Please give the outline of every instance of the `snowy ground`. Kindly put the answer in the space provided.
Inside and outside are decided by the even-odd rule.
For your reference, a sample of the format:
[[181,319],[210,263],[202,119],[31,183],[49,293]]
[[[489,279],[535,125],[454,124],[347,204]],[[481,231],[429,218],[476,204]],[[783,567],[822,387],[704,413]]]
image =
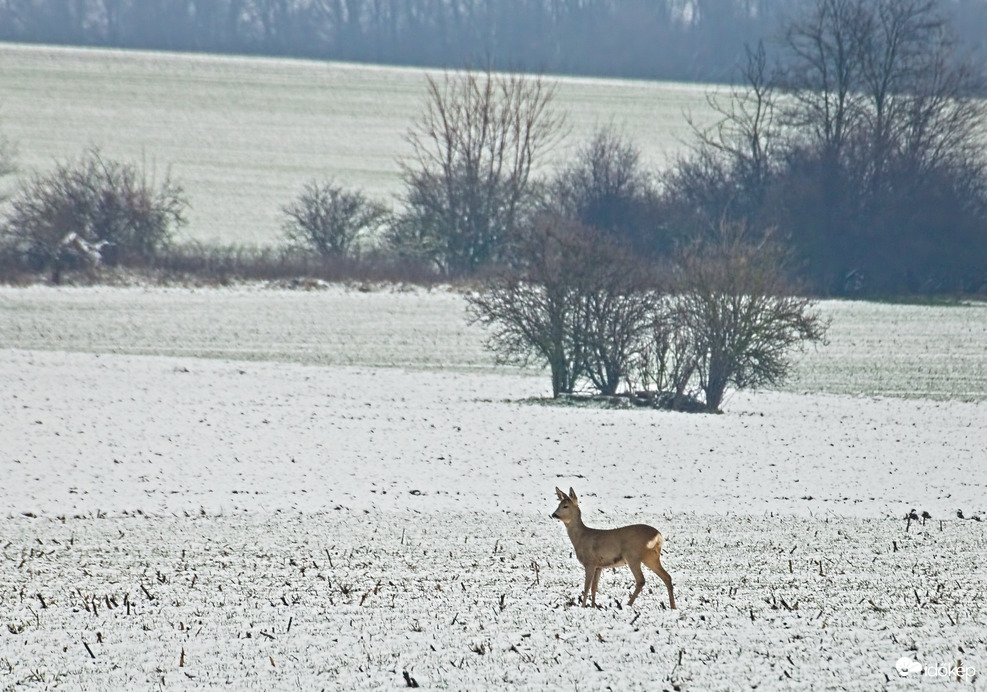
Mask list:
[[[955,686],[959,660],[964,688],[987,689],[987,470],[985,403],[780,392],[734,393],[723,416],[711,416],[544,405],[545,378],[462,365],[453,369],[383,367],[98,353],[68,340],[68,350],[18,349],[9,326],[25,321],[7,301],[0,367],[0,689],[332,689],[404,687],[410,679],[429,689],[484,689],[502,685],[534,689],[903,689]],[[654,576],[632,610],[624,606],[633,580],[626,568],[603,576],[600,610],[575,608],[583,577],[560,524],[553,519],[555,485],[576,487],[590,526],[653,523],[667,538],[663,560],[676,583],[678,611],[666,609],[664,589]],[[894,664],[905,655],[921,661],[926,672],[901,679]],[[904,513],[913,508],[934,518],[905,528]],[[869,341],[893,343],[901,360],[903,339],[886,333]],[[440,338],[423,352],[449,347]]]
[[818,517],[901,517],[911,508],[930,511],[936,519],[987,512],[985,404],[778,393],[734,394],[724,416],[548,405],[530,400],[544,393],[544,379],[512,375],[223,361],[207,359],[78,354],[0,350],[0,378],[5,384],[0,420],[4,449],[0,512],[49,516],[143,513],[155,515],[320,512],[336,508],[436,512],[513,511],[542,516],[555,509],[554,485],[574,485],[605,511],[763,514],[771,511]]
[[[602,578],[600,611],[573,606],[581,578],[560,528],[543,516],[512,512],[331,511],[212,516],[8,519],[4,528],[0,684],[13,689],[353,689],[405,687],[404,671],[424,688],[465,689],[662,689],[915,689],[933,686],[932,677],[899,680],[894,663],[908,654],[930,667],[960,662],[981,672],[987,640],[983,560],[987,546],[981,524],[952,521],[904,532],[903,522],[873,519],[833,519],[676,513],[653,515],[669,536],[665,562],[678,587],[677,612],[663,607],[664,588],[649,586],[632,609],[623,606],[632,583],[626,570]],[[982,671],[973,684],[967,677],[962,688],[984,689]]]

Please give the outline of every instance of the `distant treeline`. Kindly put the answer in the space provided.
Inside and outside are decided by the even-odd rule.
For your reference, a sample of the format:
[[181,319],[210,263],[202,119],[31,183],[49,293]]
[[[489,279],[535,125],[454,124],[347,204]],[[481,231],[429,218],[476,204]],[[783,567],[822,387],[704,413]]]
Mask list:
[[[447,67],[482,64],[493,68],[560,74],[575,74],[677,80],[724,81],[731,79],[747,45],[776,35],[785,18],[801,13],[810,0],[437,0],[425,2],[417,0],[0,0],[0,40],[41,43],[286,56],[334,60]],[[965,48],[987,57],[987,2],[983,0],[952,0],[943,3]]]

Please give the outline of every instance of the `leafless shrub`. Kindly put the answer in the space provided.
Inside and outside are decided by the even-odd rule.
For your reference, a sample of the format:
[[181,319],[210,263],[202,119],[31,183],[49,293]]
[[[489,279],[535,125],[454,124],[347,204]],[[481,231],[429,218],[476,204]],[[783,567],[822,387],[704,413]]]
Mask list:
[[578,266],[573,268],[579,279],[579,305],[582,318],[580,322],[581,330],[577,337],[584,341],[583,353],[585,374],[599,393],[606,396],[615,394],[621,385],[628,385],[633,364],[639,357],[645,335],[652,324],[657,297],[643,268],[633,255],[592,231],[583,238],[583,253]]
[[650,328],[639,350],[635,371],[638,384],[657,407],[680,410],[692,407],[695,398],[692,390],[697,359],[694,345],[678,313],[677,297],[666,292],[656,296],[652,303]]
[[56,283],[64,270],[88,266],[110,259],[116,262],[146,262],[168,245],[175,230],[185,224],[188,204],[182,187],[167,176],[159,185],[145,168],[104,158],[97,149],[85,153],[78,162],[59,164],[51,174],[35,176],[25,183],[11,201],[3,226],[6,243],[27,258],[34,270],[49,272]]
[[547,365],[551,372],[553,398],[572,392],[582,371],[584,342],[578,338],[580,318],[576,277],[571,271],[575,260],[571,237],[576,231],[573,224],[547,217],[539,220],[525,240],[523,256],[526,260],[524,270],[505,270],[486,281],[481,290],[467,295],[469,318],[493,330],[487,344],[500,363],[526,365],[534,361]]
[[284,235],[292,246],[313,250],[325,259],[340,259],[352,256],[360,239],[379,230],[388,213],[382,205],[368,199],[362,192],[347,190],[332,181],[317,182],[313,180],[307,183],[297,198],[282,208],[285,219],[283,226]]
[[[674,286],[658,287],[652,277],[642,271],[629,253],[601,238],[599,232],[558,217],[542,217],[529,234],[523,247],[523,269],[501,273],[467,298],[471,319],[492,329],[488,345],[502,363],[545,363],[551,370],[553,397],[573,393],[580,381],[587,381],[599,394],[610,397],[621,387],[665,409],[718,411],[727,387],[745,388],[778,383],[789,374],[791,351],[807,341],[821,341],[827,325],[811,310],[811,301],[800,296],[786,275],[788,252],[769,238],[751,243],[742,227],[725,223],[716,239],[687,246],[678,257]],[[702,392],[705,402],[699,403],[696,393]]]
[[660,242],[658,235],[658,219],[656,215],[657,193],[654,181],[642,162],[640,149],[613,125],[598,128],[589,141],[577,149],[574,156],[560,165],[547,184],[545,204],[551,212],[577,220],[582,224],[599,230],[602,235],[619,244],[628,246],[640,253],[653,253]]

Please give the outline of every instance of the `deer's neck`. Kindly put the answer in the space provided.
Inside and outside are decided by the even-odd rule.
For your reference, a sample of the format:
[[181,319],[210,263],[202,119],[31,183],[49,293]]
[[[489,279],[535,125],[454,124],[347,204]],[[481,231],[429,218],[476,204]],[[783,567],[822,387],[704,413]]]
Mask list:
[[566,530],[571,540],[575,543],[577,538],[586,532],[587,528],[581,518],[581,513],[577,512],[572,520],[566,524]]

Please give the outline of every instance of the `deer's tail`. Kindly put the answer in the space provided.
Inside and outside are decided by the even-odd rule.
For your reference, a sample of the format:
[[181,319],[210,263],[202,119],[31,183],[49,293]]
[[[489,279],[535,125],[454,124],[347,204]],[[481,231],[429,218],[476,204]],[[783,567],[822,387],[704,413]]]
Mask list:
[[648,549],[654,550],[655,552],[660,553],[663,545],[663,539],[661,533],[656,531],[654,537],[648,541],[646,545]]

